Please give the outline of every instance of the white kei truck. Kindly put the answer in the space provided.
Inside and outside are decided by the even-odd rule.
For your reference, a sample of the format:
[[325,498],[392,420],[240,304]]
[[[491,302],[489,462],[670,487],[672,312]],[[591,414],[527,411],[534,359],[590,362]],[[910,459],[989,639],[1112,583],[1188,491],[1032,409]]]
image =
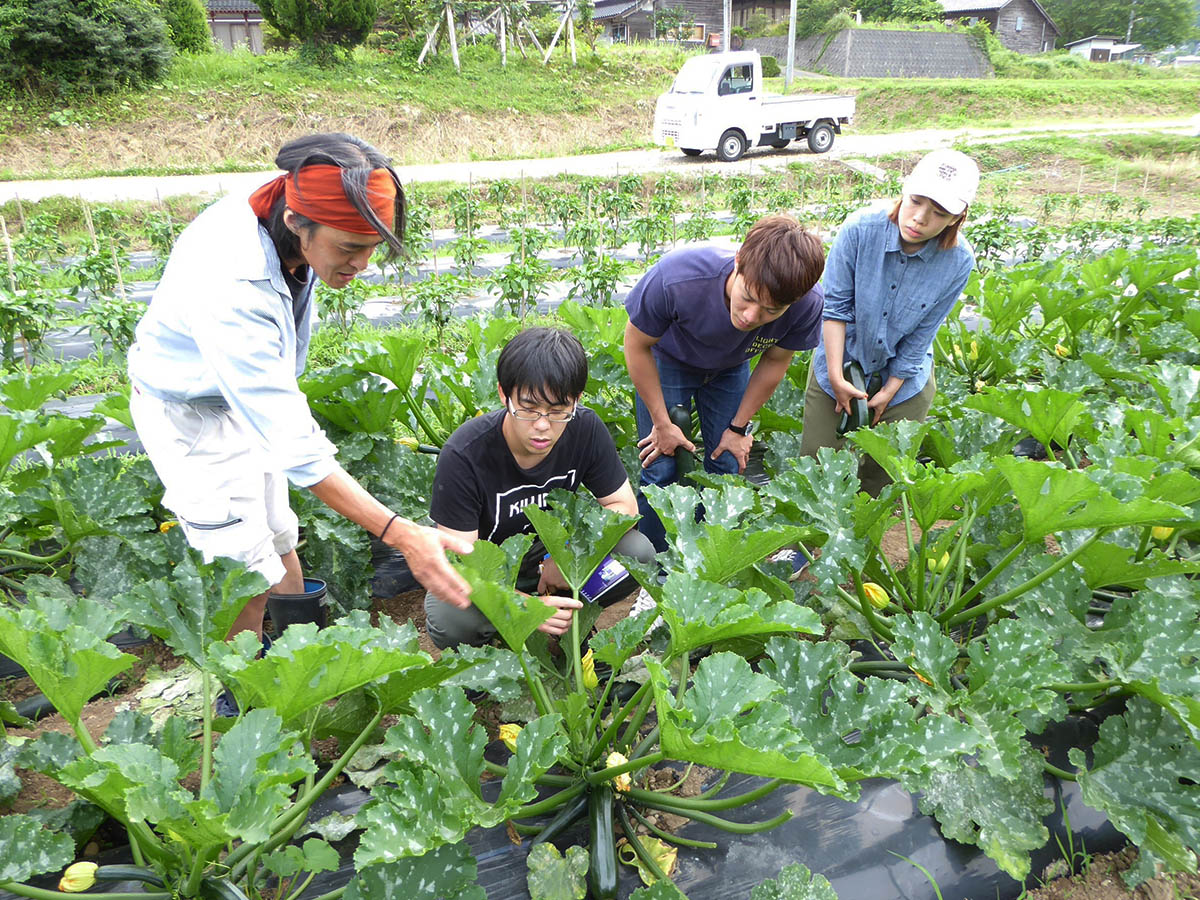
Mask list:
[[661,146],[681,149],[685,155],[696,156],[714,147],[718,158],[727,162],[739,159],[748,147],[766,145],[781,150],[793,140],[805,138],[812,153],[828,152],[843,125],[849,125],[856,109],[854,96],[815,94],[781,96],[768,94],[763,90],[762,61],[757,50],[699,55],[684,62],[670,90],[657,98],[654,125],[654,142]]

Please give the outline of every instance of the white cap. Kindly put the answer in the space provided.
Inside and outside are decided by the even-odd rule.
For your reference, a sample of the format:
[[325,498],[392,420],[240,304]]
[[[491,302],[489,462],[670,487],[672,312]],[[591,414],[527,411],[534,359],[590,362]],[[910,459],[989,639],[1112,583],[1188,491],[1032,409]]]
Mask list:
[[973,202],[978,188],[980,173],[977,165],[968,155],[956,150],[943,149],[930,152],[923,157],[904,181],[903,190],[905,194],[927,197],[952,214],[957,215]]

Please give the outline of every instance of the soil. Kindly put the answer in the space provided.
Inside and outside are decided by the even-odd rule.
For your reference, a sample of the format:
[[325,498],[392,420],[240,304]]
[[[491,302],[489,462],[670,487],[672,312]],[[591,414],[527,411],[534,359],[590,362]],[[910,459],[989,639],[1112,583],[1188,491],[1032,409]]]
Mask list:
[[[1073,876],[1049,877],[1043,872],[1044,885],[1023,895],[1022,900],[1200,900],[1200,876],[1185,874],[1156,877],[1131,892],[1121,879],[1121,874],[1137,860],[1137,851],[1131,847],[1121,851],[1083,858],[1081,873]],[[1059,860],[1059,868],[1065,868],[1065,861]]]

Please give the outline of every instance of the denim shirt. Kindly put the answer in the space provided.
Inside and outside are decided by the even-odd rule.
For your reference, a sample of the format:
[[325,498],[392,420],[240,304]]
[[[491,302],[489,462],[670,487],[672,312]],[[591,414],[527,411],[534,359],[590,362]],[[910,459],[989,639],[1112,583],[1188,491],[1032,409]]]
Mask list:
[[136,341],[129,354],[129,376],[138,389],[162,400],[226,407],[256,436],[271,468],[284,472],[292,483],[305,487],[317,483],[337,469],[336,449],[313,419],[297,379],[304,369],[311,331],[313,276],[294,303],[274,244],[248,204],[247,195],[232,195],[205,209],[179,236],[149,307],[136,329]]
[[[973,251],[961,233],[956,247],[940,251],[937,238],[927,241],[914,255],[901,250],[899,227],[888,219],[892,203],[869,206],[849,216],[834,240],[823,275],[824,299],[823,319],[847,322],[844,361],[856,360],[868,377],[878,373],[885,383],[891,376],[905,380],[891,403],[903,402],[919,393],[928,381],[932,369],[934,337],[961,294],[975,264]],[[813,356],[814,376],[822,388],[832,396],[823,338]]]

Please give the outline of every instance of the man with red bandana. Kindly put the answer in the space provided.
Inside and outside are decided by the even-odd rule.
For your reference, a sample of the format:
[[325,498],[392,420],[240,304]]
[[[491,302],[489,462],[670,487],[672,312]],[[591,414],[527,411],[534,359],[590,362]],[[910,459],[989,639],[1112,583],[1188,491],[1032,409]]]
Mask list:
[[363,271],[380,243],[399,253],[405,206],[403,192],[387,158],[360,140],[344,134],[319,134],[298,139],[283,146],[274,162],[285,173],[249,195],[225,197],[199,215],[177,241],[130,353],[131,412],[140,438],[165,487],[163,505],[175,513],[189,542],[207,558],[229,557],[264,575],[271,589],[246,605],[229,634],[250,630],[260,635],[268,593],[302,595],[306,588],[296,552],[298,522],[288,505],[288,482],[308,489],[323,502],[404,554],[415,577],[435,596],[461,609],[469,605],[466,582],[448,565],[444,550],[470,551],[461,540],[401,518],[365,491],[336,461],[336,449],[313,419],[297,381],[304,368],[311,330],[314,279],[341,289]]

